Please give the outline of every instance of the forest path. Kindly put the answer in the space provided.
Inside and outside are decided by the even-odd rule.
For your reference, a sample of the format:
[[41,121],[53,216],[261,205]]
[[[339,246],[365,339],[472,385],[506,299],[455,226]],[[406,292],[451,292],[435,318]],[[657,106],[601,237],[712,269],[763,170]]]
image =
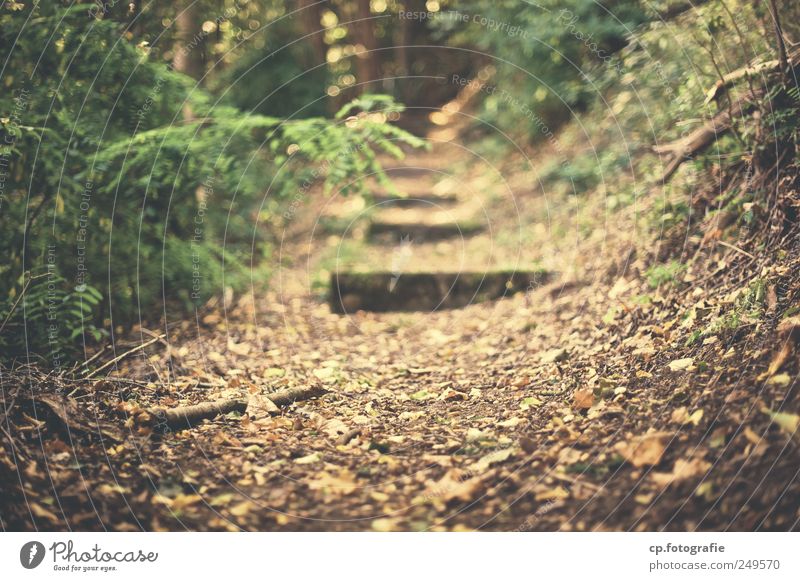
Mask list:
[[[479,202],[493,222],[473,237],[414,242],[410,256],[401,243],[375,244],[368,237],[369,222],[349,218],[367,209],[367,203],[354,197],[314,198],[296,210],[277,249],[279,261],[267,291],[257,288],[188,320],[170,321],[165,341],[122,361],[114,376],[148,383],[128,392],[116,407],[105,408],[103,393],[125,385],[102,380],[73,392],[76,401],[93,402],[131,432],[121,443],[97,442],[70,446],[57,438],[41,442],[45,462],[25,472],[42,480],[31,488],[40,528],[141,530],[601,530],[788,529],[797,525],[798,451],[763,410],[783,396],[784,383],[768,381],[759,391],[748,389],[768,367],[771,350],[745,336],[709,336],[688,348],[678,334],[688,298],[709,310],[703,291],[654,297],[643,278],[626,272],[632,253],[618,248],[604,254],[596,247],[556,253],[547,237],[521,242],[518,216],[529,215],[525,231],[535,231],[544,203],[534,196],[505,196],[507,183],[486,179],[486,168],[470,168],[443,145],[408,158],[405,164],[447,170],[440,179],[456,180],[457,205]],[[574,264],[572,277],[545,281],[503,299],[452,309],[378,313],[356,311],[343,315],[330,311],[325,284],[334,272],[378,269],[409,277],[413,272],[469,271],[538,268],[562,272],[564,264]],[[282,408],[280,413],[228,414],[164,436],[137,422],[146,408],[179,406],[309,386],[325,387],[327,394]],[[800,262],[797,249],[788,251],[779,284],[789,287]]]
[[[516,202],[486,184],[460,183],[470,171],[445,143],[429,153],[416,153],[388,169],[400,193],[420,203],[399,202],[377,190],[372,209],[359,198],[336,198],[317,204],[312,201],[299,210],[279,251],[284,260],[264,298],[244,297],[228,313],[210,314],[199,321],[197,338],[171,350],[171,360],[157,361],[173,376],[195,375],[202,383],[221,387],[186,393],[179,403],[237,395],[245,388],[259,393],[319,383],[330,391],[325,397],[297,404],[280,416],[241,420],[217,419],[181,434],[180,453],[169,443],[182,475],[203,485],[191,507],[181,507],[180,520],[191,519],[190,527],[266,529],[428,530],[531,527],[530,519],[546,508],[553,521],[538,528],[584,528],[586,524],[562,522],[555,509],[568,495],[565,483],[577,498],[589,498],[597,487],[578,478],[541,469],[532,430],[544,437],[555,428],[544,408],[567,405],[568,392],[555,381],[560,374],[558,346],[564,330],[554,305],[562,290],[559,282],[540,288],[544,278],[503,299],[454,309],[425,309],[414,312],[373,313],[355,310],[343,315],[330,312],[322,286],[332,274],[390,272],[398,277],[437,272],[490,274],[539,267],[535,249],[522,247],[507,219]],[[472,236],[425,236],[427,225],[456,223],[458,218],[482,222]],[[415,234],[398,230],[396,237],[370,236],[371,223],[390,220],[424,227]],[[166,490],[164,503],[170,507],[176,490]],[[498,235],[506,227],[512,235]]]

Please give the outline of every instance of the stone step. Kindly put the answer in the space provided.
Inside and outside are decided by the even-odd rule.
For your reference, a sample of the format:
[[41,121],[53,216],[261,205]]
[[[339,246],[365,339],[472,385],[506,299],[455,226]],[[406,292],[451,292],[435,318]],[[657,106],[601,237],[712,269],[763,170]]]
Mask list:
[[384,167],[383,170],[386,175],[393,179],[402,178],[432,178],[440,177],[444,173],[438,168],[422,165],[410,164],[405,166],[392,166]]
[[338,314],[350,314],[359,310],[377,312],[404,311],[429,311],[460,308],[476,303],[494,300],[540,286],[552,279],[552,274],[541,270],[527,271],[451,272],[405,273],[395,274],[391,272],[340,272],[331,274],[329,300],[331,311]]
[[420,243],[473,236],[484,230],[484,225],[476,222],[416,222],[376,218],[370,224],[368,231],[369,238],[375,242],[394,243],[410,240],[416,243]]
[[382,193],[372,195],[372,202],[382,207],[399,208],[426,208],[433,209],[442,206],[451,206],[459,202],[458,198],[455,194],[441,195],[430,193],[411,194],[404,196],[394,196]]

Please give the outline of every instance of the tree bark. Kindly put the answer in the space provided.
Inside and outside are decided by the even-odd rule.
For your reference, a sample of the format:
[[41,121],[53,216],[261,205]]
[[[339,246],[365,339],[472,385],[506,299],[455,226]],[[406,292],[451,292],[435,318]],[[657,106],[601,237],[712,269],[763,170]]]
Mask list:
[[314,57],[314,65],[318,65],[326,62],[327,52],[327,48],[324,38],[324,32],[321,25],[321,21],[322,9],[324,5],[316,0],[297,0],[298,8],[301,9],[300,15],[302,23],[303,34],[311,45]]
[[378,88],[375,82],[380,78],[379,61],[376,51],[377,45],[374,29],[374,24],[371,19],[370,0],[357,0],[357,13],[356,34],[359,44],[364,47],[364,51],[356,55],[356,61],[358,80],[361,93],[377,92]]
[[173,50],[173,66],[176,71],[183,73],[199,81],[203,76],[205,66],[204,57],[204,35],[202,29],[202,19],[197,0],[185,0],[179,4],[178,13],[175,20],[176,32],[176,40]]

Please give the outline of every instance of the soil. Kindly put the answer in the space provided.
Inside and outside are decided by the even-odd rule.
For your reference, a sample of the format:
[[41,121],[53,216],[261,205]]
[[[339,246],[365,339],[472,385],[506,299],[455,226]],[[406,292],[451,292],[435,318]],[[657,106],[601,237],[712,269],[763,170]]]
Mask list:
[[[439,268],[445,259],[467,271],[486,271],[496,262],[539,265],[561,274],[557,279],[500,300],[471,304],[459,309],[409,312],[333,314],[315,281],[337,270],[326,261],[342,240],[333,235],[319,235],[315,202],[305,206],[280,245],[281,262],[268,286],[201,311],[195,319],[161,322],[166,338],[121,360],[108,377],[74,382],[32,370],[2,374],[4,454],[0,456],[0,481],[9,484],[0,501],[0,520],[5,530],[634,530],[796,530],[800,521],[797,372],[794,332],[785,317],[798,302],[798,248],[789,237],[768,251],[704,243],[700,261],[654,288],[646,273],[652,257],[636,248],[624,212],[584,241],[551,237],[531,246],[497,233],[516,229],[519,209],[543,207],[541,192],[520,193],[512,202],[477,187],[499,219],[469,243],[476,251],[463,253],[463,240],[416,244],[412,270]],[[325,387],[327,394],[285,407],[276,415],[233,412],[166,435],[145,421],[147,408],[186,405],[310,385]],[[59,417],[58,406],[34,403],[37,394],[62,394],[72,406]],[[441,152],[424,158],[428,166],[448,170],[458,164]],[[152,334],[139,329],[131,345],[151,340]],[[752,301],[754,280],[762,291]]]

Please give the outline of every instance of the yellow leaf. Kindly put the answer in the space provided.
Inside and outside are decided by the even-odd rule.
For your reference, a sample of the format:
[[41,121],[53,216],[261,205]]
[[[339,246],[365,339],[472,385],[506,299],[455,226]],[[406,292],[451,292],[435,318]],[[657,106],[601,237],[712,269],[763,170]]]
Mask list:
[[398,519],[386,518],[381,518],[373,520],[371,527],[374,531],[379,532],[389,532],[398,530]]
[[676,460],[672,473],[653,472],[651,477],[656,484],[663,487],[669,486],[670,484],[706,474],[711,466],[711,464],[699,458],[688,460],[680,459]]
[[780,427],[781,431],[791,436],[795,435],[800,425],[800,415],[782,412],[773,412],[769,410],[763,410],[764,412],[769,414],[773,422]]
[[565,499],[569,497],[569,493],[566,489],[561,486],[557,486],[557,487],[550,489],[543,490],[535,493],[535,500],[538,501],[561,500]]
[[241,517],[246,515],[255,507],[254,503],[249,501],[245,501],[238,504],[230,509],[230,514],[234,516]]
[[669,363],[668,366],[671,371],[676,371],[691,370],[693,365],[693,358],[685,358],[681,359],[675,360]]

